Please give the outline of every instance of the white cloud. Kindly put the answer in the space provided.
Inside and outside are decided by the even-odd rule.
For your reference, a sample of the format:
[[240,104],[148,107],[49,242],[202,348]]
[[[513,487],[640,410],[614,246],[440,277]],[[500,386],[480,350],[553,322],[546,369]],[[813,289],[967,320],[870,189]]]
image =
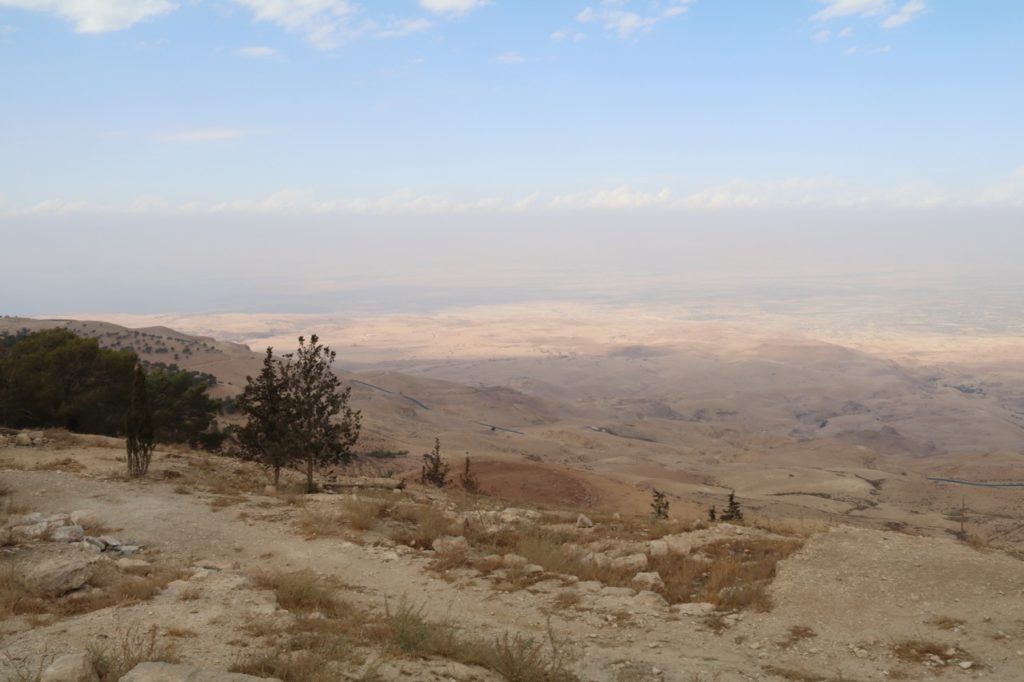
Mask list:
[[489,4],[489,0],[419,0],[419,5],[423,8],[435,14],[451,16],[462,16],[475,9],[477,9]]
[[303,34],[308,41],[316,47],[323,49],[335,48],[365,32],[366,27],[352,27],[351,22],[354,9],[351,3],[346,0],[235,0],[235,2],[249,8],[254,14],[256,20],[272,22],[292,32]]
[[826,29],[827,30],[821,30],[815,33],[811,38],[816,42],[822,43],[829,40],[831,36],[831,31]]
[[919,14],[927,8],[926,3],[922,0],[911,0],[905,4],[894,14],[886,18],[882,25],[883,28],[890,29],[899,27],[913,20]]
[[430,29],[433,25],[430,21],[424,18],[413,19],[395,20],[391,21],[382,28],[376,31],[374,36],[378,38],[384,38],[403,37]]
[[846,27],[838,32],[837,37],[842,39],[843,38],[847,38],[853,35],[854,31],[853,27]]
[[235,139],[245,136],[246,132],[240,129],[228,128],[206,128],[204,129],[196,129],[184,130],[162,133],[157,136],[161,141],[176,142],[208,142]]
[[892,186],[860,185],[827,177],[795,177],[771,181],[751,181],[739,179],[712,186],[684,191],[667,187],[654,190],[635,189],[625,186],[544,197],[537,193],[517,198],[502,200],[484,198],[468,201],[456,201],[439,196],[403,190],[377,197],[336,198],[318,198],[311,189],[287,188],[262,198],[174,204],[159,197],[144,197],[119,205],[105,205],[76,200],[54,199],[18,206],[7,203],[0,204],[0,217],[34,216],[59,218],[79,214],[142,214],[165,215],[252,214],[281,215],[428,214],[460,213],[478,211],[571,211],[578,210],[623,211],[636,210],[681,211],[829,209],[893,209],[980,208],[1024,209],[1024,165],[1007,177],[987,186],[944,191],[920,182]]
[[852,16],[875,16],[888,13],[890,6],[889,0],[818,0],[826,6],[811,18],[817,21],[825,21],[838,18]]
[[177,5],[169,0],[0,0],[0,7],[11,7],[54,14],[73,24],[77,33],[100,33],[127,29],[141,21],[168,13],[176,9]]
[[580,32],[576,32],[566,29],[561,29],[550,34],[550,39],[555,42],[561,42],[567,40],[578,43],[586,39],[586,34]]
[[0,37],[2,37],[13,34],[19,30],[19,27],[12,25],[4,24],[0,24]]
[[234,52],[238,56],[259,59],[264,59],[275,58],[279,56],[279,52],[274,48],[263,46],[246,46],[238,49]]
[[866,55],[885,54],[891,52],[891,45],[886,45],[884,46],[863,46],[846,48],[845,53],[847,56]]
[[654,11],[648,11],[642,14],[625,9],[629,4],[629,0],[603,0],[600,7],[596,9],[588,6],[577,15],[577,20],[583,23],[599,22],[607,31],[614,33],[620,38],[629,38],[637,33],[650,31],[660,21],[680,16],[686,12],[695,0],[670,0],[666,3],[655,2],[648,6]]
[[504,64],[521,64],[526,62],[526,59],[520,54],[516,52],[506,52],[497,57],[498,61]]

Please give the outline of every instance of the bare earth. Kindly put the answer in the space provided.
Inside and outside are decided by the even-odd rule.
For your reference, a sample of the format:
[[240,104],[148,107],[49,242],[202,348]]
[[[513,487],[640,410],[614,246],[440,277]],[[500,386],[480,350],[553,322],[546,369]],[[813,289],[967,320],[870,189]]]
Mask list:
[[[186,495],[173,483],[155,482],[168,471],[186,471],[200,455],[158,454],[148,481],[117,481],[119,449],[74,446],[60,449],[8,448],[0,451],[3,482],[14,490],[17,503],[50,513],[86,508],[97,512],[122,535],[146,546],[143,557],[154,564],[222,567],[217,571],[200,571],[187,583],[199,592],[187,601],[173,585],[152,600],[61,619],[49,625],[10,615],[0,622],[0,646],[11,659],[26,660],[83,649],[89,642],[129,625],[187,630],[196,635],[173,640],[180,659],[224,670],[260,643],[239,632],[239,625],[259,615],[287,620],[268,591],[255,588],[250,577],[266,571],[308,569],[339,584],[344,599],[375,611],[406,596],[437,619],[454,618],[465,631],[479,633],[521,632],[544,638],[548,624],[580,653],[575,669],[583,680],[607,680],[934,679],[1017,680],[1023,659],[1024,574],[1019,561],[995,550],[979,551],[956,541],[840,526],[813,533],[804,548],[782,562],[770,590],[774,608],[766,613],[743,611],[717,634],[699,617],[611,590],[579,585],[580,603],[558,609],[552,600],[565,589],[556,580],[542,581],[522,590],[498,591],[492,579],[471,569],[429,570],[430,551],[416,551],[366,537],[303,539],[294,526],[303,511],[273,497],[249,493],[224,508],[209,504],[219,496],[199,490]],[[385,679],[502,679],[490,672],[441,660],[428,663],[385,655]],[[922,639],[956,651],[950,660],[934,666],[901,660],[893,654],[894,642]],[[85,466],[80,472],[22,470],[64,457]],[[345,497],[319,496],[308,504],[336,510]],[[30,546],[5,549],[4,562],[38,550]],[[816,635],[789,643],[792,627],[808,628]],[[936,625],[940,618],[955,619],[951,631]]]

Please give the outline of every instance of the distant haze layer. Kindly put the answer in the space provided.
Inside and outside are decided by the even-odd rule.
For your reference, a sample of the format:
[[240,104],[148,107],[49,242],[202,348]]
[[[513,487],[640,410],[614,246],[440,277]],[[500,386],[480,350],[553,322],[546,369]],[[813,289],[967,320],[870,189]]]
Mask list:
[[[459,306],[566,300],[628,304],[744,298],[763,301],[872,295],[918,300],[932,292],[941,299],[948,292],[969,309],[1004,306],[1024,281],[1018,261],[1024,249],[1019,211],[950,210],[748,211],[622,211],[469,211],[419,215],[145,217],[145,223],[126,215],[94,216],[66,220],[23,217],[0,222],[8,257],[0,277],[0,310],[6,314],[214,312],[431,312]],[[1011,322],[1019,310],[994,314]]]

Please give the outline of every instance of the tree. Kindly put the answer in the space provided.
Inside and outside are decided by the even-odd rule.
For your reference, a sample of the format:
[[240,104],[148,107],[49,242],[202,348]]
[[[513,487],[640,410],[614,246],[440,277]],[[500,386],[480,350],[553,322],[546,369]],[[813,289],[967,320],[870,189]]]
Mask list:
[[475,493],[479,491],[479,482],[474,472],[471,471],[470,457],[467,455],[465,459],[464,470],[460,477],[460,482],[463,489],[471,493]]
[[224,436],[216,427],[214,416],[220,409],[222,401],[210,397],[207,392],[209,387],[216,384],[216,378],[208,374],[181,370],[177,366],[151,363],[146,366],[147,374],[146,380],[147,392],[152,408],[155,431],[159,442],[187,442],[192,448],[218,443]]
[[721,519],[723,521],[743,521],[743,512],[738,502],[735,498],[735,492],[733,491],[729,493],[726,511],[722,512]]
[[652,501],[651,505],[654,518],[660,520],[664,520],[668,519],[668,515],[670,504],[664,492],[654,489],[652,492]]
[[435,445],[432,451],[423,455],[424,463],[421,470],[421,483],[434,485],[442,489],[447,483],[447,478],[450,468],[449,464],[441,459],[439,438],[435,438]]
[[255,380],[247,376],[247,383],[236,403],[239,410],[248,417],[247,423],[237,432],[243,458],[259,462],[273,471],[274,485],[279,486],[280,470],[289,464],[291,457],[289,426],[289,409],[286,404],[287,392],[284,379],[279,370],[279,364],[274,358],[272,348],[268,347],[260,374]]
[[51,329],[7,338],[0,348],[0,424],[13,428],[63,427],[71,431],[112,435],[122,435],[137,357],[131,352],[102,349],[95,339],[82,338],[64,329]]
[[708,515],[709,521],[713,522],[717,521],[717,510],[715,505],[712,505],[708,511]]
[[361,423],[361,412],[349,409],[351,387],[340,390],[341,381],[332,369],[337,354],[319,342],[315,333],[307,346],[303,337],[299,337],[299,347],[294,354],[287,354],[283,357],[291,361],[281,365],[286,384],[294,442],[299,458],[304,461],[307,475],[307,492],[316,492],[313,477],[315,467],[349,461],[352,456],[351,449],[358,440]]
[[146,393],[146,378],[141,364],[137,364],[134,370],[129,407],[125,424],[127,460],[129,475],[133,477],[142,477],[147,473],[151,458],[154,440],[154,432],[152,415]]
[[351,388],[340,389],[341,382],[332,368],[336,355],[313,334],[307,346],[304,336],[299,338],[299,349],[281,359],[274,359],[272,348],[268,348],[260,375],[254,380],[248,376],[246,386],[238,400],[238,407],[249,419],[238,434],[244,457],[260,461],[274,472],[275,486],[279,483],[280,469],[286,466],[301,465],[307,477],[307,492],[315,492],[314,473],[318,467],[347,461],[352,457],[351,448],[357,442],[361,426],[361,414],[349,407]]

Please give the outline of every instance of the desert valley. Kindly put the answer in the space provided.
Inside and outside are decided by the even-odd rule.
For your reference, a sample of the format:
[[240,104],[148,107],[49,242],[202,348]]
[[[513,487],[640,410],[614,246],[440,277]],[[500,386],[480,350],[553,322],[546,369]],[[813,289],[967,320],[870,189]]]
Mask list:
[[[230,669],[290,679],[727,680],[1016,679],[1021,659],[1024,537],[1024,488],[953,484],[937,478],[992,484],[1024,483],[1024,363],[1019,338],[975,331],[928,345],[894,330],[840,343],[762,320],[760,324],[687,319],[677,311],[553,304],[418,315],[333,318],[234,316],[135,319],[133,328],[103,321],[3,318],[6,334],[62,327],[107,346],[216,376],[213,396],[233,398],[257,371],[266,345],[289,351],[299,331],[314,324],[339,353],[337,369],[364,421],[357,452],[395,453],[385,460],[364,455],[340,473],[352,485],[313,495],[275,492],[260,467],[221,455],[159,446],[147,480],[123,480],[123,445],[113,439],[46,431],[24,448],[13,431],[0,457],[8,503],[6,565],[43,572],[70,560],[79,584],[47,605],[10,603],[3,636],[8,674],[30,675],[64,653],[135,644],[222,676]],[[93,534],[142,547],[122,556],[117,547],[30,539],[29,521],[58,534],[73,512],[100,526]],[[420,483],[421,458],[438,437],[454,475],[442,491]],[[395,611],[433,631],[450,629],[445,642],[406,642]],[[314,581],[331,605],[293,603],[287,578]],[[723,512],[733,491],[744,512],[743,522],[708,522],[709,508]],[[469,456],[480,492],[462,491],[455,475]],[[670,506],[667,521],[651,520],[652,491],[664,491]],[[495,642],[537,650],[484,654]],[[154,322],[205,333],[197,337]]]

